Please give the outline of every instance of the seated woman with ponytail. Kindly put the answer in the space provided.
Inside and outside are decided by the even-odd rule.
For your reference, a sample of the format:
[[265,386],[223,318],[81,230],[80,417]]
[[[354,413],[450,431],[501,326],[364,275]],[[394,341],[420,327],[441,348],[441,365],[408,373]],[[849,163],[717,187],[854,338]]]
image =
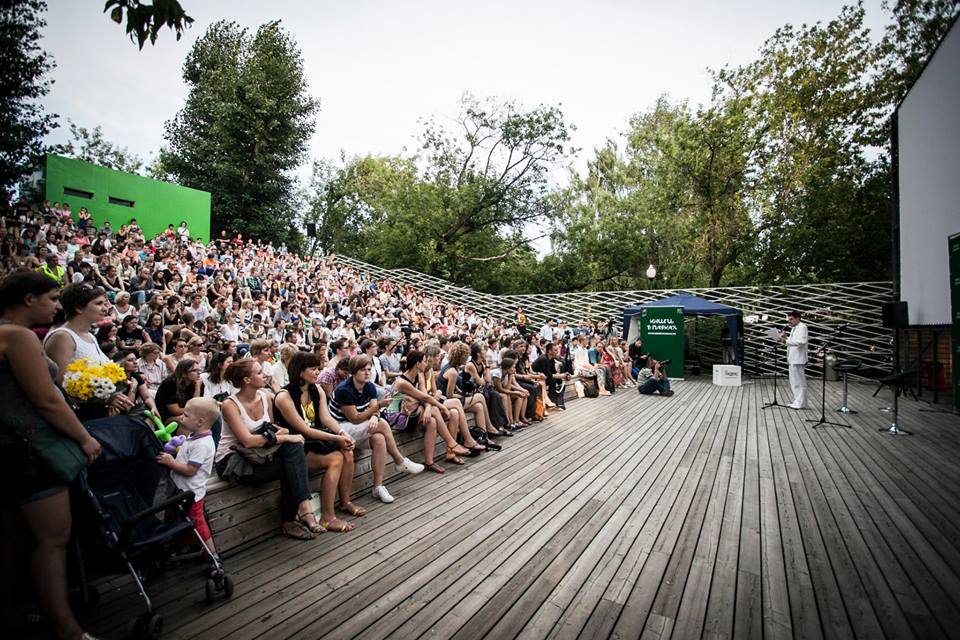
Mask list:
[[[279,479],[281,492],[280,503],[282,521],[281,532],[288,537],[309,540],[324,531],[312,513],[307,468],[303,445],[303,435],[292,434],[285,428],[260,432],[263,423],[273,421],[272,404],[267,393],[263,389],[266,383],[260,363],[251,357],[233,362],[227,369],[224,377],[240,390],[225,399],[221,406],[224,428],[215,457],[215,468],[220,478],[248,485],[259,485]],[[239,450],[274,449],[270,457],[257,464],[247,463],[247,473],[241,474],[233,472],[243,466],[237,456],[243,457]]]
[[334,499],[339,487],[340,505],[342,510],[354,516],[362,516],[366,511],[350,502],[353,475],[355,442],[349,435],[343,432],[327,411],[325,395],[317,384],[319,373],[320,359],[310,353],[298,352],[293,355],[288,364],[289,382],[275,397],[274,402],[276,420],[278,425],[305,437],[306,462],[309,473],[324,470],[320,493],[321,501],[321,527],[328,531],[345,532],[353,530],[355,525],[336,518],[334,508]]
[[[423,352],[414,350],[406,354],[404,370],[394,380],[394,394],[393,399],[387,411],[388,420],[394,428],[403,431],[413,431],[419,426],[424,430],[424,469],[437,473],[444,473],[445,469],[434,462],[433,458],[438,432],[446,444],[445,461],[459,465],[465,464],[459,455],[471,455],[471,450],[458,445],[451,433],[457,431],[460,421],[459,413],[447,408],[436,398],[424,392],[423,375],[427,365]],[[398,420],[392,421],[395,416]]]

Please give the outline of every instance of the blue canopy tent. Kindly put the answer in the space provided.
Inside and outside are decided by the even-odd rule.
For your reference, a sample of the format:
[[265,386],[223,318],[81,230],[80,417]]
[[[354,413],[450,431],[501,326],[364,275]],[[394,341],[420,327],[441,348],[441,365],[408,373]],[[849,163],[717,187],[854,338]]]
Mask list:
[[639,318],[643,308],[654,307],[682,307],[684,316],[722,316],[726,318],[726,323],[732,343],[735,347],[737,364],[742,364],[742,356],[739,338],[739,329],[742,324],[742,312],[729,306],[714,302],[689,294],[680,294],[666,298],[647,303],[625,307],[623,314],[623,338],[631,342],[640,334]]

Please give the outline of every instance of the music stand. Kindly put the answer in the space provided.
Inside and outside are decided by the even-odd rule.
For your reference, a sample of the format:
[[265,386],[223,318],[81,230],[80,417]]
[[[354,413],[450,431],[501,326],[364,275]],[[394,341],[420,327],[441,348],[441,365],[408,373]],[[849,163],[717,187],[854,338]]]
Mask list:
[[774,359],[773,391],[773,400],[762,405],[761,410],[773,407],[780,407],[785,406],[778,402],[777,391],[778,387],[777,382],[778,378],[779,360],[779,347],[780,343],[777,341],[773,341]]
[[842,423],[827,421],[825,412],[826,396],[827,348],[835,338],[841,334],[844,327],[839,328],[821,344],[822,364],[821,413],[820,418],[816,420],[807,418],[806,422],[814,423],[812,427],[815,429],[820,426],[827,425],[848,428],[852,428],[851,425]]

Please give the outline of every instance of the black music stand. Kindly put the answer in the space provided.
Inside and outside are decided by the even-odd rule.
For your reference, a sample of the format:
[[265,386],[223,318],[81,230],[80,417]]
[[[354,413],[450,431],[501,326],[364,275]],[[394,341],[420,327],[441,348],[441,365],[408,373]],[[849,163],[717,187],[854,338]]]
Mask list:
[[820,426],[827,425],[848,428],[852,428],[851,425],[842,423],[827,421],[825,412],[826,398],[827,348],[833,340],[842,333],[844,326],[837,330],[823,342],[821,346],[822,362],[822,377],[821,400],[821,415],[819,419],[807,419],[806,422],[814,423],[812,427],[815,429]]
[[785,406],[778,402],[777,394],[778,384],[777,386],[779,363],[779,347],[780,343],[775,340],[773,344],[774,358],[773,392],[773,400],[762,405],[761,410],[773,407],[780,407]]

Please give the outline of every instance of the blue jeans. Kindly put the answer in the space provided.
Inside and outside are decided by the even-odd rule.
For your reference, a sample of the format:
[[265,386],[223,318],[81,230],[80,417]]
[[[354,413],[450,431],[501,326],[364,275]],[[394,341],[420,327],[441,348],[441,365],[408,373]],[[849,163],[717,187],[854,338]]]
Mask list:
[[670,384],[668,379],[661,380],[651,377],[642,384],[639,388],[639,393],[648,395],[657,392],[662,394],[670,390]]

